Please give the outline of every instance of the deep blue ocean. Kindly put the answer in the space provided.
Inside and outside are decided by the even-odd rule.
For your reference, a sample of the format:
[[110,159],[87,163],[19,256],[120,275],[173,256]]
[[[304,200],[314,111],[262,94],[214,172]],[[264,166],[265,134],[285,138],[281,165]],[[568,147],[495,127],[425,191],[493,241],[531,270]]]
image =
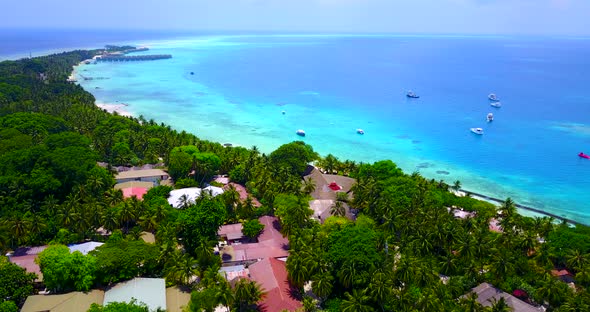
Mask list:
[[[550,38],[449,36],[248,35],[123,34],[114,32],[111,36],[79,36],[62,43],[62,47],[85,47],[116,43],[147,44],[151,49],[148,53],[168,53],[174,56],[169,60],[129,63],[104,63],[76,67],[77,74],[100,79],[78,81],[102,103],[125,103],[125,111],[167,123],[178,129],[190,131],[203,138],[249,147],[255,144],[266,153],[285,143],[302,138],[295,135],[296,129],[304,129],[308,135],[303,139],[323,155],[331,153],[340,158],[367,162],[390,158],[407,172],[418,171],[428,178],[443,179],[450,183],[458,179],[466,189],[501,198],[512,197],[519,203],[590,224],[590,161],[576,156],[581,150],[590,154],[590,57],[590,40],[577,38]],[[17,54],[35,47],[33,43],[6,51],[4,40],[0,48],[0,55]],[[493,92],[497,94],[502,104],[501,108],[491,107],[486,95]],[[420,99],[409,99],[404,95],[409,88],[420,94]],[[57,39],[39,50],[53,50],[60,47]],[[481,137],[468,131],[472,127],[482,127],[485,133]],[[485,116],[494,112],[495,120],[487,124]],[[358,127],[364,129],[365,135],[355,134]]]

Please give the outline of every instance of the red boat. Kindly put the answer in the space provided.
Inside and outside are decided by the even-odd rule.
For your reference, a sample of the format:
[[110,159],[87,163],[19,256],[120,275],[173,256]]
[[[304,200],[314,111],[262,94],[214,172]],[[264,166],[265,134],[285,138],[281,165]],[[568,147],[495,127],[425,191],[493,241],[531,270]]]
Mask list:
[[581,152],[577,155],[582,158],[590,159],[590,155],[585,154],[582,152]]

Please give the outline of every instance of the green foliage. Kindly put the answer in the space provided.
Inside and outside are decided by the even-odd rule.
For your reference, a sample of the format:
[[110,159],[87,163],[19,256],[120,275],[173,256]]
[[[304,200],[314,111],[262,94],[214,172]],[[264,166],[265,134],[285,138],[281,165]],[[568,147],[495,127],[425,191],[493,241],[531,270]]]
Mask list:
[[155,245],[146,243],[142,240],[127,240],[120,239],[116,240],[109,240],[103,245],[92,251],[90,254],[96,257],[97,277],[97,282],[107,285],[140,276],[149,277],[156,275],[161,271],[158,260],[159,256],[159,248]]
[[95,303],[92,304],[88,312],[149,312],[149,308],[143,303],[138,303],[134,298],[130,303],[124,302],[111,302],[104,306],[99,305]]
[[287,236],[294,234],[299,230],[306,227],[310,221],[309,217],[314,213],[309,207],[309,199],[300,197],[293,195],[281,194],[276,196],[274,203],[276,210],[275,214],[280,220],[283,234]]
[[302,175],[309,163],[318,158],[318,154],[314,152],[312,147],[301,141],[295,141],[281,146],[270,154],[270,163],[277,168],[287,168],[291,174],[298,175]]
[[254,239],[260,235],[264,228],[264,225],[260,223],[258,219],[254,219],[242,223],[242,233],[246,236],[252,239]]
[[0,304],[0,312],[17,312],[18,310],[18,306],[12,301],[1,301]]
[[196,204],[183,211],[177,219],[181,229],[179,236],[183,241],[185,249],[191,254],[196,255],[196,251],[203,243],[208,244],[216,239],[218,229],[223,223],[226,217],[226,211],[223,205],[218,199],[205,199],[200,201]]
[[96,259],[89,255],[85,256],[78,252],[70,253],[68,247],[63,245],[52,245],[39,254],[37,261],[43,274],[43,280],[48,289],[55,292],[65,292],[74,290],[79,291],[87,291],[93,286],[97,269],[96,264]]
[[[3,256],[0,256],[0,298],[3,300],[8,300],[16,305],[21,306],[29,295],[33,294],[34,290],[33,285],[36,275],[32,273],[28,273],[23,269],[17,265],[9,262],[7,258]],[[5,305],[5,309],[9,310],[10,304],[6,303]]]

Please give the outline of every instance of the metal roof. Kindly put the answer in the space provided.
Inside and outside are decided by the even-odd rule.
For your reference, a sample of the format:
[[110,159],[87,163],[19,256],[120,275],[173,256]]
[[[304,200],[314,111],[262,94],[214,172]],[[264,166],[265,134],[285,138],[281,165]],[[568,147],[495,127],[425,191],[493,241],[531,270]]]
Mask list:
[[129,302],[133,299],[136,299],[138,303],[145,303],[148,307],[150,311],[155,311],[158,309],[166,309],[166,295],[165,280],[156,278],[135,278],[125,282],[119,283],[110,289],[106,291],[103,305],[106,305],[111,302]]

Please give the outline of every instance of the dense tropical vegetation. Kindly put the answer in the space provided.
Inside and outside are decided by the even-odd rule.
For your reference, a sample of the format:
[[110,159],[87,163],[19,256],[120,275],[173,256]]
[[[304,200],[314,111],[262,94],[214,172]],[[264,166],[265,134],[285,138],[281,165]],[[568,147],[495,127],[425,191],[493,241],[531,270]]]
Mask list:
[[[525,292],[530,303],[561,311],[588,311],[590,298],[590,227],[556,224],[550,218],[528,218],[517,214],[513,202],[508,199],[501,208],[469,197],[459,197],[449,190],[460,190],[459,180],[451,187],[442,181],[427,180],[417,173],[405,174],[391,161],[362,164],[339,160],[333,155],[321,157],[308,145],[299,141],[286,144],[266,156],[256,148],[226,147],[142,117],[132,118],[107,113],[94,106],[94,97],[77,85],[65,81],[73,66],[101,51],[69,52],[50,56],[0,63],[0,250],[4,253],[22,246],[52,244],[38,258],[46,287],[55,293],[104,286],[138,276],[166,278],[167,285],[182,285],[193,289],[190,311],[211,311],[220,304],[237,311],[256,310],[259,299],[264,296],[259,285],[243,279],[231,285],[217,272],[222,260],[213,253],[218,228],[225,223],[242,223],[245,235],[253,239],[261,232],[258,216],[272,214],[280,219],[283,234],[290,238],[290,255],[287,262],[290,282],[299,289],[309,284],[314,295],[303,299],[304,310],[350,311],[483,311],[472,296],[461,297],[477,284],[486,281],[510,293],[517,289]],[[232,181],[243,185],[263,204],[257,208],[250,196],[244,201],[233,187],[215,198],[205,195],[193,202],[186,200],[179,209],[173,209],[166,200],[172,188],[163,186],[151,189],[141,201],[135,198],[123,199],[122,192],[114,190],[113,167],[147,164],[159,164],[167,167],[177,186],[203,186],[216,174],[227,174]],[[333,215],[322,224],[310,219],[309,196],[317,186],[301,177],[311,161],[327,173],[347,175],[358,180],[350,195],[339,195],[331,211]],[[33,290],[34,276],[0,258],[0,311],[15,311]],[[65,245],[90,239],[106,242],[90,254],[71,253]],[[549,273],[555,269],[568,268],[575,276],[575,291]],[[145,310],[141,305],[93,307],[91,311]],[[458,207],[475,213],[474,218],[456,219],[448,207]],[[498,218],[503,233],[491,232],[488,227],[492,218]],[[156,244],[145,243],[141,238],[146,232],[155,234]],[[494,311],[501,311],[506,302],[494,303]],[[354,221],[343,217],[352,210],[357,217]]]

